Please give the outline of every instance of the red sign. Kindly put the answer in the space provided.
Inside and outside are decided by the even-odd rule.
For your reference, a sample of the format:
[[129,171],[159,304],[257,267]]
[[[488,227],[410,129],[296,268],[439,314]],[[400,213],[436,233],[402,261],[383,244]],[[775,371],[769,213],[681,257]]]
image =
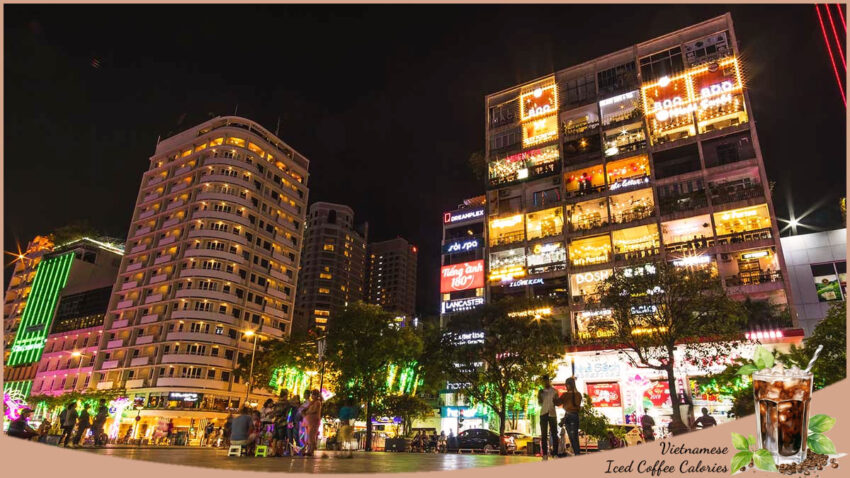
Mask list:
[[670,395],[669,386],[667,381],[655,381],[652,387],[644,392],[644,399],[648,399],[654,407],[672,406],[672,403],[670,399]]
[[594,407],[622,407],[619,383],[613,383],[587,383],[587,392],[591,400]]
[[485,283],[484,264],[483,260],[474,261],[441,267],[441,293],[448,293],[484,287]]

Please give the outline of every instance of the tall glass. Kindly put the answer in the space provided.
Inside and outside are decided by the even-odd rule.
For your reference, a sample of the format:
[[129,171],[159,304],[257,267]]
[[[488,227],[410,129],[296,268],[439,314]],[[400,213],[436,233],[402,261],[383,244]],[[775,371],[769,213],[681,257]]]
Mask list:
[[774,370],[766,369],[752,373],[756,406],[758,440],[759,446],[771,452],[776,464],[802,463],[806,456],[809,407],[812,390],[812,374],[795,368],[787,370]]

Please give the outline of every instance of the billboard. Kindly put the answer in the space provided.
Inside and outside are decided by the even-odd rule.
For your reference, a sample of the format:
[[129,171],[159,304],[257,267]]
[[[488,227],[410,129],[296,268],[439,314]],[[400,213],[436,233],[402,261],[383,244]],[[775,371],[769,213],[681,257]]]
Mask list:
[[587,383],[587,394],[589,395],[594,407],[622,407],[619,382],[610,382],[608,383]]
[[484,264],[484,260],[477,260],[458,264],[443,266],[441,269],[441,293],[448,293],[484,287],[485,283]]

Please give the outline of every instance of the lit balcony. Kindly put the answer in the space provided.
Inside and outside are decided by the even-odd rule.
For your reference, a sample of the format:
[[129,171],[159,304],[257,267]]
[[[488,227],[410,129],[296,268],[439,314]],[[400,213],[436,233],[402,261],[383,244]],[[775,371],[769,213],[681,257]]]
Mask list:
[[125,290],[137,287],[138,283],[138,281],[128,281],[121,285],[121,290]]
[[247,239],[243,236],[229,232],[211,229],[196,229],[189,231],[188,236],[190,238],[213,238],[236,242],[243,245],[248,245]]
[[158,243],[159,246],[170,244],[176,241],[177,237],[172,235],[173,236],[168,236],[161,239]]
[[167,274],[163,273],[155,276],[153,276],[149,279],[148,284],[153,284],[164,281],[168,278]]
[[129,389],[142,388],[146,386],[147,384],[146,379],[134,379],[132,380],[127,380],[125,384],[125,388]]
[[149,356],[146,356],[142,357],[137,357],[132,359],[130,363],[130,366],[141,366],[148,365],[150,362],[150,358]]
[[722,246],[725,245],[732,245],[759,241],[770,240],[772,237],[772,232],[770,228],[761,229],[745,232],[739,232],[717,236],[717,244]]
[[138,219],[145,219],[150,217],[154,215],[157,211],[153,209],[144,212],[139,215]]
[[145,304],[148,304],[161,301],[163,299],[163,295],[161,293],[159,294],[152,294],[145,298]]
[[99,382],[96,387],[97,390],[108,390],[113,388],[114,382],[112,381],[106,381],[102,382]]
[[172,364],[176,363],[183,364],[192,364],[205,365],[217,367],[232,367],[233,363],[231,359],[227,359],[222,357],[216,357],[205,355],[181,354],[172,354],[163,354],[161,363],[166,364]]
[[142,268],[143,266],[143,262],[135,262],[137,263],[133,263],[129,264],[125,270],[125,272],[129,272],[137,270]]
[[157,192],[153,192],[144,196],[141,201],[141,203],[145,203],[151,201],[160,197],[161,193]]
[[166,210],[171,210],[178,207],[179,207],[186,203],[182,200],[178,200],[169,204],[166,208]]
[[175,217],[164,222],[163,221],[162,227],[163,229],[176,225],[180,222],[180,218]]
[[155,259],[154,262],[155,265],[161,264],[169,261],[173,258],[171,254],[166,254]]
[[150,232],[151,231],[151,227],[147,226],[139,229],[136,231],[133,237],[136,237],[141,236]]
[[142,316],[139,322],[141,324],[145,324],[152,323],[157,321],[159,317],[158,314],[150,314],[148,315]]
[[192,167],[187,165],[176,170],[175,171],[173,176],[178,176],[188,172],[191,171]]
[[746,186],[729,187],[717,186],[711,188],[711,198],[713,205],[722,204],[750,199],[760,199],[764,197],[764,190],[761,184],[754,184]]
[[[101,365],[100,369],[101,368],[102,370],[111,369],[118,367],[119,361],[117,360],[111,360],[109,361],[104,361]],[[111,388],[111,382],[107,382],[110,383],[110,384],[110,386],[106,388]]]
[[148,344],[152,343],[154,339],[154,335],[145,335],[143,336],[138,336],[135,343],[137,345],[141,345]]
[[285,313],[281,310],[275,308],[268,305],[263,306],[263,312],[264,312],[274,317],[282,319],[286,317]]
[[240,300],[236,295],[220,291],[200,289],[181,289],[176,292],[175,297],[180,298],[188,298],[186,297],[213,299],[213,300],[234,302],[235,303],[240,302]]
[[107,343],[107,349],[112,349],[116,348],[121,347],[124,345],[124,339],[114,339],[116,340],[112,340]]
[[115,329],[127,327],[129,323],[129,319],[124,319],[122,320],[118,320],[113,322],[111,328],[111,329]]
[[235,274],[227,272],[224,270],[206,269],[199,267],[184,269],[180,271],[180,278],[188,277],[192,278],[197,277],[202,277],[215,278],[240,283],[244,281],[241,277]]
[[125,300],[117,303],[116,308],[117,309],[123,309],[128,308],[134,305],[134,300],[130,299],[129,300]]
[[204,333],[182,332],[171,332],[167,334],[166,341],[191,342],[210,342],[225,345],[234,345],[236,340],[225,334]]
[[165,377],[159,377],[156,382],[156,386],[161,387],[178,387],[193,388],[206,389],[227,390],[229,385],[227,381],[221,381],[200,379]]

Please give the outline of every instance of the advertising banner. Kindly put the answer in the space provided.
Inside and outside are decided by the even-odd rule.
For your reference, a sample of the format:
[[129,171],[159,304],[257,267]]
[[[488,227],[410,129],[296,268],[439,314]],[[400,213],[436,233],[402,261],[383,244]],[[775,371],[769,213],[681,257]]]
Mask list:
[[591,400],[594,407],[621,407],[622,405],[620,391],[620,387],[618,383],[614,382],[615,383],[587,383],[587,392]]
[[644,406],[648,408],[646,401],[649,401],[653,407],[663,407],[665,406],[672,407],[672,403],[670,396],[669,386],[667,381],[654,381],[652,387],[645,391],[643,397],[645,402]]
[[485,283],[484,264],[483,260],[462,263],[441,267],[441,293],[448,293],[484,287]]

